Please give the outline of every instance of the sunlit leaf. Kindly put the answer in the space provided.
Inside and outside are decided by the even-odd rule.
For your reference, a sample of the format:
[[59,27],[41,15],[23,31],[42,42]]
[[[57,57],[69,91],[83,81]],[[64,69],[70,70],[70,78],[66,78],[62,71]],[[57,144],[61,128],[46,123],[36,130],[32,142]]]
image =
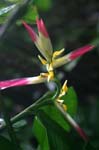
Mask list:
[[8,16],[10,11],[11,11],[15,8],[16,4],[11,5],[6,7],[0,7],[0,23],[3,23],[5,21]]
[[7,2],[16,3],[21,1],[23,0],[6,0]]

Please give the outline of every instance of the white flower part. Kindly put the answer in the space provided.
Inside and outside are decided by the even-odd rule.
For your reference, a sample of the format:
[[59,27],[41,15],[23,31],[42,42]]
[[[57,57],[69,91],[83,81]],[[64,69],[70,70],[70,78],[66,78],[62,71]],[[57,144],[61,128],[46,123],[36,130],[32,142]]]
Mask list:
[[33,77],[27,78],[28,84],[37,84],[45,82],[47,79],[47,78],[40,76],[37,76]]
[[68,57],[70,57],[69,53],[68,55],[66,55],[62,57],[58,58],[53,61],[53,68],[57,68],[66,64],[72,60]]
[[1,129],[3,125],[4,127],[5,123],[4,119],[0,118],[0,127]]
[[[43,34],[39,32],[39,38],[38,42],[39,46],[41,49],[41,51],[39,52],[43,53],[43,55],[46,59],[46,60],[50,62],[52,58],[53,52],[53,50],[51,42],[49,36],[48,38],[44,36],[43,35]],[[40,49],[39,48],[39,50],[40,50]]]

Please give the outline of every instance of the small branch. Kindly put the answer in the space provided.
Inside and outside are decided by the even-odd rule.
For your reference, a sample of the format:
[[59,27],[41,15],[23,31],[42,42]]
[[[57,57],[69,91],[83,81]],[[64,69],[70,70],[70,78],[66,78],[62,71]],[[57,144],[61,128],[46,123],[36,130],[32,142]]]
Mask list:
[[[48,104],[48,103],[52,101],[48,101],[50,100],[47,98],[49,94],[50,93],[45,93],[47,94],[44,94],[41,98],[31,105],[18,114],[16,115],[12,118],[10,119],[12,120],[10,120],[12,124],[20,120],[21,119],[22,119],[28,116],[29,115],[33,114],[34,113],[41,107]],[[4,129],[6,126],[6,122],[4,123],[3,124],[0,128],[0,130]]]
[[[28,116],[29,115],[30,115],[38,111],[39,108],[45,105],[50,104],[52,103],[51,99],[50,98],[48,98],[52,96],[51,94],[53,93],[47,92],[49,93],[44,94],[41,98],[31,105],[18,114],[12,118],[11,117],[11,121],[10,119],[11,123],[14,123],[20,120],[21,119],[22,119]],[[57,90],[56,90],[54,95],[53,95],[52,100],[56,98],[59,93],[59,89],[58,86],[60,86],[60,84],[59,83],[55,84],[58,85],[57,88]],[[4,129],[6,127],[6,123],[2,123],[4,124],[0,127],[0,130]],[[55,82],[57,82],[56,80]]]
[[85,133],[75,121],[74,119],[73,121],[73,119],[68,113],[64,111],[60,104],[55,101],[55,103],[54,103],[56,107],[60,112],[66,120],[67,122],[68,120],[68,122],[78,133],[82,139],[86,142],[90,141],[89,140],[89,139]]

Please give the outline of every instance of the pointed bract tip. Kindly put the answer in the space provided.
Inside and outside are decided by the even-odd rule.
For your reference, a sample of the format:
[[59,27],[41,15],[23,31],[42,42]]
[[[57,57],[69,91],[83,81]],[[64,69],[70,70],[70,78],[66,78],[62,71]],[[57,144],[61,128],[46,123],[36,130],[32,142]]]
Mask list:
[[49,36],[46,28],[44,23],[42,19],[38,19],[37,17],[36,24],[37,22],[38,31],[42,33],[43,35],[44,36],[48,38]]
[[36,42],[37,38],[37,35],[33,29],[24,21],[22,21],[22,23],[28,32],[33,42]]
[[79,134],[85,142],[88,142],[89,140],[88,136],[87,136],[83,130],[78,126],[77,125],[76,130],[77,130]]
[[74,51],[70,53],[69,58],[71,60],[77,59],[76,58],[81,56],[88,52],[89,51],[90,51],[96,46],[92,45],[88,45],[84,46],[75,50]]

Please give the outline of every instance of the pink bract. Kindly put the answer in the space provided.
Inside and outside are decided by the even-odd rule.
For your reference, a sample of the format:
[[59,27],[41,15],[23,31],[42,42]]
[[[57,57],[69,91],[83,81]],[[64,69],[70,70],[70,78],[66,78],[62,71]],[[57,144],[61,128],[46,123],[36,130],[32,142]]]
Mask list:
[[88,45],[84,46],[75,50],[69,54],[71,55],[69,56],[70,60],[73,60],[82,55],[83,55],[94,48],[96,46],[92,45]]
[[38,31],[42,33],[45,37],[49,37],[47,30],[44,23],[42,19],[37,19],[36,21],[38,29]]
[[27,30],[30,36],[34,43],[35,41],[36,43],[37,38],[37,34],[35,32],[27,23],[23,21],[23,24]]
[[28,78],[22,78],[18,79],[14,79],[10,80],[0,81],[0,89],[2,90],[10,87],[19,86],[27,85],[31,82],[29,82]]

